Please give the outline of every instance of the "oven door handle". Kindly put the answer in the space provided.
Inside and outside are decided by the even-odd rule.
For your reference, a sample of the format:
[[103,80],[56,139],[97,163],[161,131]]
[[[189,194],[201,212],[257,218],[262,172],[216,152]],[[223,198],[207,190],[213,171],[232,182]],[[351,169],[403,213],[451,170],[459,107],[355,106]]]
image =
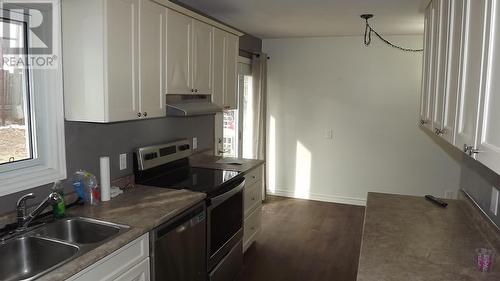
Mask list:
[[227,192],[215,197],[210,200],[211,204],[212,205],[208,207],[210,208],[213,208],[219,205],[229,198],[243,190],[245,183],[245,179],[243,179],[243,181],[235,187]]

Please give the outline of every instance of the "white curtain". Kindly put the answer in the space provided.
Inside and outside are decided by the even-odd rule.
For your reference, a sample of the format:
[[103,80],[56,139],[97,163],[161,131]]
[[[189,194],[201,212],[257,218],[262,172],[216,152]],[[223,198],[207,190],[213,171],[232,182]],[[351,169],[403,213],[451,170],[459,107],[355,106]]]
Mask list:
[[266,123],[267,101],[267,61],[268,59],[267,54],[261,53],[259,54],[254,54],[252,60],[253,94],[253,109],[254,115],[253,130],[253,158],[258,159],[265,160]]

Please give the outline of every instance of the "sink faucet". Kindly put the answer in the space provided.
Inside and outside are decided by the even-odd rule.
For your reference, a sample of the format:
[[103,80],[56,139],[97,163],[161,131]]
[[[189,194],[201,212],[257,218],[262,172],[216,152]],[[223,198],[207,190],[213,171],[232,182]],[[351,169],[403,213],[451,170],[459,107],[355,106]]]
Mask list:
[[60,202],[62,198],[57,192],[51,192],[45,200],[38,205],[30,214],[27,214],[27,210],[26,203],[27,200],[35,198],[35,194],[31,193],[25,195],[20,198],[17,203],[17,225],[20,230],[25,229],[31,222],[35,218],[44,210],[49,206],[54,205]]

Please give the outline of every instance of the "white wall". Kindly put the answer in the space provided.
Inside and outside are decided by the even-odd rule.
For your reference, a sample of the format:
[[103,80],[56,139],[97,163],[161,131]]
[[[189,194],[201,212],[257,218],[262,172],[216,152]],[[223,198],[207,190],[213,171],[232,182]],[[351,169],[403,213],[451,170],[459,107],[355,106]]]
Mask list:
[[[270,55],[268,79],[268,192],[280,195],[306,198],[343,203],[364,204],[369,191],[414,195],[433,194],[442,197],[445,190],[458,190],[460,165],[431,138],[417,126],[421,76],[421,54],[404,53],[381,44],[375,37],[370,47],[364,47],[362,37],[332,37],[323,38],[270,39],[263,41],[263,50]],[[398,36],[389,38],[405,46],[418,47],[422,45],[422,36]],[[325,139],[325,133],[330,127],[333,131],[333,139]]]

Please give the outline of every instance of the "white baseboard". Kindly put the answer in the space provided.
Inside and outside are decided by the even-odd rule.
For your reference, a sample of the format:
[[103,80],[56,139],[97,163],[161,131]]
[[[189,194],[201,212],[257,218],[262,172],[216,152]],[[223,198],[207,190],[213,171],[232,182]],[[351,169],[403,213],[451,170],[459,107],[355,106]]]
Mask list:
[[305,199],[317,201],[345,204],[351,205],[362,206],[366,206],[366,199],[340,196],[320,194],[315,193],[311,193],[306,197],[297,197],[293,191],[282,189],[276,189],[272,191],[268,189],[266,194],[285,197],[301,199]]

